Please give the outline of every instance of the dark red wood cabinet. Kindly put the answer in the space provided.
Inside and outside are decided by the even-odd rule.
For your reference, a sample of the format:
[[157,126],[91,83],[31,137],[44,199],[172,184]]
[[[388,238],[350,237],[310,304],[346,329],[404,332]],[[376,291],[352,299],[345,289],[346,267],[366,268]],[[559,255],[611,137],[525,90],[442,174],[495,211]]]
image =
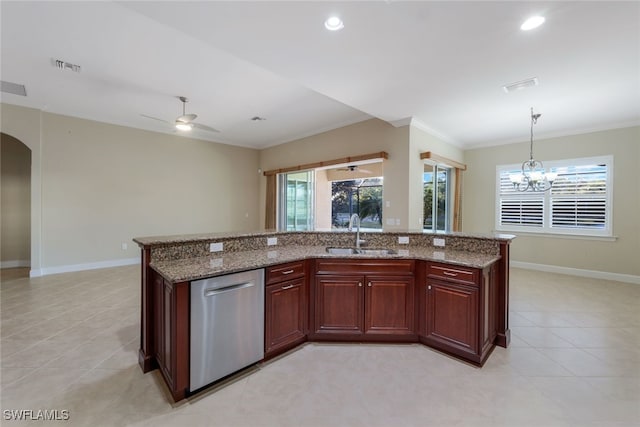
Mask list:
[[271,357],[296,346],[306,340],[308,327],[308,289],[305,262],[295,262],[267,268],[266,273],[265,306],[265,358]]
[[462,357],[472,362],[482,364],[489,354],[496,336],[495,303],[497,295],[494,268],[478,269],[428,262],[425,266],[426,270],[426,279],[420,290],[420,331],[421,341],[440,350]]
[[188,388],[189,376],[189,288],[190,282],[185,282],[173,284],[154,272],[153,284],[154,312],[153,320],[154,326],[153,353],[156,362],[166,382],[175,401],[184,399]]
[[399,260],[360,260],[356,261],[342,260],[317,260],[313,294],[313,319],[312,338],[320,340],[352,340],[375,341],[401,340],[416,341],[416,336],[414,325],[414,294],[413,261]]

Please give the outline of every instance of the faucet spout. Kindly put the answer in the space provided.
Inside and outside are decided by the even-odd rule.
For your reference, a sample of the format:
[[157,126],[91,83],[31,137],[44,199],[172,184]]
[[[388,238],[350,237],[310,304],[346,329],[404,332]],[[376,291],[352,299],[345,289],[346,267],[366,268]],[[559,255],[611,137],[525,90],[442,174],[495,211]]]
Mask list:
[[356,248],[360,248],[361,243],[364,243],[365,241],[360,239],[360,218],[358,214],[355,213],[351,215],[349,222],[348,230],[351,232],[353,229],[354,223],[356,227],[356,235],[355,244]]

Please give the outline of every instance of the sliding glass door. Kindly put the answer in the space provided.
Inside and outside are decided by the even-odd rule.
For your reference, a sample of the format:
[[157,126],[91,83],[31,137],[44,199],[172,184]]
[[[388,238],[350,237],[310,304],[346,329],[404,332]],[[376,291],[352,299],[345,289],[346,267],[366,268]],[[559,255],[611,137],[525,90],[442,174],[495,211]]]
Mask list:
[[306,172],[285,173],[278,176],[279,201],[278,218],[278,229],[290,231],[303,230],[313,230],[314,226],[314,171],[304,171]]
[[445,231],[450,229],[449,224],[449,209],[451,173],[451,169],[436,165],[425,164],[423,178],[423,192],[424,212],[423,229],[426,231]]

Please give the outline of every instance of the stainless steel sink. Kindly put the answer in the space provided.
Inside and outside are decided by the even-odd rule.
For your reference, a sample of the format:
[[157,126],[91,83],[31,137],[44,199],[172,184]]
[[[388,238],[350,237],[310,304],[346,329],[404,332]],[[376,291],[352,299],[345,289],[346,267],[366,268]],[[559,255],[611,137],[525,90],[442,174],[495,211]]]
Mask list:
[[366,255],[392,255],[397,254],[397,250],[386,248],[365,248],[343,247],[327,247],[326,250],[328,253],[338,255],[359,255],[357,254]]

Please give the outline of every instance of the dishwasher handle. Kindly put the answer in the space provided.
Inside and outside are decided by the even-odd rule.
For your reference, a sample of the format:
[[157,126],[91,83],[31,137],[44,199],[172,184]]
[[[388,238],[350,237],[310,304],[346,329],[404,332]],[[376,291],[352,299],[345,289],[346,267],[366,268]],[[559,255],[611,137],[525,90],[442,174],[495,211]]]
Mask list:
[[207,297],[218,295],[224,293],[242,289],[252,287],[256,284],[252,282],[248,282],[244,283],[236,284],[222,288],[218,288],[206,289],[204,291],[204,296]]

